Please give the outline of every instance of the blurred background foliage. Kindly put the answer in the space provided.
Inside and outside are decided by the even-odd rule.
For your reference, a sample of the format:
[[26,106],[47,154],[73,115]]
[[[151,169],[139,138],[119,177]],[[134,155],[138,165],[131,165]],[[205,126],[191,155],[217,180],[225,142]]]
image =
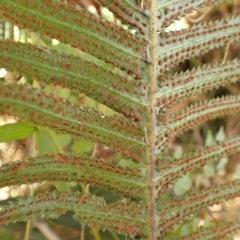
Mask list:
[[[118,163],[123,157],[112,149],[57,133],[47,128],[31,126],[27,123],[21,123],[9,116],[0,116],[0,158],[1,164],[11,161],[22,159],[28,156],[47,153],[60,152],[79,154],[84,154],[110,161],[113,165]],[[124,236],[85,227],[73,220],[72,213],[68,213],[55,220],[37,220],[21,223],[0,226],[0,239],[5,240],[35,239],[42,240],[77,240],[125,239]],[[237,115],[204,123],[185,133],[169,143],[162,156],[169,156],[177,159],[192,151],[201,149],[205,146],[210,146],[227,138],[240,134],[240,116]],[[207,165],[197,171],[182,177],[173,185],[169,186],[169,191],[165,194],[169,197],[185,195],[192,191],[201,191],[202,187],[210,186],[214,183],[220,183],[226,180],[240,177],[240,152],[228,158],[223,156],[216,163]],[[30,185],[12,186],[0,189],[0,200],[2,205],[19,197],[33,195],[39,192],[57,190],[66,192],[75,191],[103,196],[109,205],[117,200],[126,201],[121,197],[107,190],[74,182],[67,183],[57,182],[44,182]],[[225,221],[239,214],[240,208],[240,198],[210,207],[197,216],[194,215],[170,232],[168,236],[177,237],[188,234],[196,230],[200,226],[212,226],[219,222]],[[49,39],[42,36],[38,33],[29,33],[0,19],[0,38],[34,44],[50,54],[52,50],[77,55],[93,61],[99,61],[91,56],[67,45],[60,43],[55,39]],[[113,111],[107,107],[80,93],[47,85],[43,85],[33,79],[28,79],[13,72],[8,72],[0,67],[0,82],[6,84],[16,83],[21,84],[28,84],[67,99],[77,105],[82,105],[94,108],[100,111],[105,115],[114,115]],[[207,21],[212,21],[233,16],[240,13],[240,4],[238,0],[232,2],[202,9],[189,15],[170,26],[175,29],[190,26],[195,23]],[[206,64],[223,63],[231,59],[240,58],[240,42],[235,42],[211,51],[207,54],[186,61],[175,67],[172,71],[176,72],[185,71]],[[191,98],[174,105],[168,112],[178,111],[192,103],[202,100],[229,94],[240,94],[240,83],[238,82]]]

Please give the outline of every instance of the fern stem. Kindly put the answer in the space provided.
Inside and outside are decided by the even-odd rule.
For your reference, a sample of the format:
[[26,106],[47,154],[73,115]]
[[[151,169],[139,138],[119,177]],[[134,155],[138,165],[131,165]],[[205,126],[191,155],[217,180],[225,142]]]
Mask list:
[[[31,219],[29,219],[26,224],[26,227],[24,236],[24,240],[28,240],[30,239],[30,235],[31,233],[33,220]],[[30,196],[33,196],[33,186],[31,185],[29,185],[30,192]]]
[[[25,234],[24,236],[24,240],[28,240],[30,239],[30,235],[31,233],[33,220],[31,219],[29,219],[26,224]],[[34,151],[35,145],[33,141],[33,137],[32,137],[30,138],[29,139],[29,155],[32,156],[34,155]],[[34,194],[34,192],[33,185],[28,185],[30,192],[30,194],[28,195],[33,196]]]
[[94,240],[101,240],[101,237],[99,233],[99,230],[95,228],[92,228],[91,231],[92,236],[93,234]]
[[26,224],[26,228],[24,238],[24,240],[29,240],[30,239],[30,235],[32,226],[32,220],[28,220]]
[[155,206],[154,191],[154,184],[155,176],[154,172],[155,160],[155,136],[156,114],[155,110],[156,102],[156,94],[155,94],[157,87],[157,60],[156,62],[157,56],[157,15],[156,8],[157,10],[156,1],[151,1],[151,10],[150,31],[150,56],[152,63],[150,67],[150,89],[149,96],[150,96],[149,121],[148,134],[149,146],[148,173],[148,186],[149,194],[148,198],[149,230],[149,240],[155,240],[156,238]]

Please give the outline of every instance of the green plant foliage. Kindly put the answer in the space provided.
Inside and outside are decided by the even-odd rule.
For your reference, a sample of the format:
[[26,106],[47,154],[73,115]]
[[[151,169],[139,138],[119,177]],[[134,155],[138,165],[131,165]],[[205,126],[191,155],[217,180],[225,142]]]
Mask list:
[[0,142],[9,142],[15,140],[23,139],[28,137],[32,135],[35,129],[35,127],[34,126],[24,122],[16,122],[18,123],[13,123],[7,124],[0,126]]
[[[158,240],[163,239],[226,239],[233,236],[240,227],[240,223],[237,219],[205,227],[197,227],[200,214],[210,206],[223,203],[240,195],[240,180],[232,179],[200,189],[200,183],[203,177],[211,178],[218,172],[223,172],[229,157],[240,151],[240,136],[227,138],[222,127],[213,139],[213,134],[208,134],[205,147],[201,150],[183,155],[180,148],[178,158],[166,157],[168,144],[184,133],[207,121],[240,113],[240,95],[232,95],[204,100],[193,100],[196,96],[239,81],[240,75],[240,59],[235,59],[212,65],[204,65],[182,72],[176,70],[178,65],[187,60],[207,53],[220,47],[240,40],[240,16],[197,24],[178,31],[165,31],[167,27],[174,21],[198,9],[209,6],[218,6],[226,1],[178,0],[165,1],[161,0],[102,0],[94,1],[54,0],[0,0],[0,18],[23,30],[26,40],[29,33],[31,41],[18,42],[10,39],[0,40],[0,67],[12,72],[18,76],[24,76],[25,81],[14,84],[0,83],[0,113],[12,116],[22,121],[11,125],[0,126],[0,141],[10,141],[27,137],[34,133],[35,144],[37,155],[4,164],[0,167],[0,187],[25,184],[40,183],[44,181],[53,182],[56,189],[12,201],[0,208],[0,223],[5,224],[42,218],[54,219],[71,212],[74,219],[82,225],[81,232],[86,226],[91,228],[91,235],[86,229],[88,239],[103,239],[96,229],[107,230],[108,239]],[[99,155],[96,148],[101,145],[112,151],[110,155]],[[184,101],[189,101],[181,110],[171,111],[167,110]],[[80,94],[85,94],[87,99],[80,101]],[[60,42],[58,46],[51,44],[56,40]],[[194,186],[198,189],[191,193]],[[107,198],[107,191],[112,191]]]

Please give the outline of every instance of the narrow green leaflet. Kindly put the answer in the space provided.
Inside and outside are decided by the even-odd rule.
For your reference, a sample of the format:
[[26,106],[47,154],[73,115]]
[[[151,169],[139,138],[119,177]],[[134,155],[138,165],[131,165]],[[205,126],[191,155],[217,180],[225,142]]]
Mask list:
[[28,123],[24,122],[16,122],[18,123],[13,123],[7,124],[0,126],[0,142],[8,142],[16,140],[24,139],[32,135],[35,130],[35,127],[32,125]]
[[166,115],[168,116],[163,117],[159,114],[158,131],[159,129],[158,135],[158,139],[157,144],[158,146],[157,155],[159,150],[163,148],[163,146],[166,142],[166,139],[172,139],[178,135],[199,124],[205,121],[210,119],[222,117],[227,115],[238,114],[240,110],[240,106],[239,104],[240,100],[239,96],[230,95],[225,97],[218,98],[207,101],[199,102],[188,107],[184,110],[171,114]]
[[194,96],[203,92],[209,91],[228,84],[233,83],[239,80],[240,76],[240,62],[237,58],[233,61],[230,61],[224,64],[218,65],[206,65],[203,67],[180,73],[181,74],[176,74],[168,80],[160,82],[157,94],[157,107],[161,110],[176,103],[178,101]]
[[[159,210],[158,215],[167,220],[163,223],[160,219],[159,221],[159,229],[163,230],[164,232],[169,230],[175,225],[180,223],[194,212],[196,214],[200,212],[204,209],[215,204],[220,204],[230,199],[237,197],[239,197],[240,193],[240,180],[235,180],[231,181],[225,183],[216,185],[209,187],[204,188],[201,192],[193,193],[192,192],[187,195],[171,200],[165,201],[164,206],[163,204],[159,205]],[[181,206],[181,208],[178,207]]]
[[203,150],[188,154],[182,158],[178,159],[164,158],[161,156],[158,157],[156,163],[156,178],[159,183],[158,190],[161,191],[165,187],[167,188],[169,184],[172,184],[174,180],[178,179],[184,174],[188,174],[202,167],[207,164],[211,164],[224,157],[232,155],[240,151],[240,136],[236,136],[236,137],[229,139],[215,145],[213,145],[203,149]]
[[[99,0],[99,2],[107,7],[112,12],[116,15],[116,17],[122,20],[125,24],[129,25],[134,29],[136,29],[138,34],[140,33],[145,36],[147,30],[146,25],[148,15],[140,8],[135,5],[135,1],[131,0],[123,0],[119,1],[117,5],[111,0],[106,0],[108,1],[103,0]],[[138,19],[137,23],[136,19]]]
[[85,108],[82,106],[77,106],[68,102],[64,99],[55,96],[51,94],[47,94],[36,89],[32,89],[23,85],[7,85],[1,86],[0,99],[0,111],[5,114],[12,115],[23,119],[35,125],[48,127],[55,130],[57,132],[61,132],[79,138],[85,137],[86,140],[109,146],[118,150],[140,162],[144,153],[144,147],[142,130],[136,127],[133,123],[118,115],[110,117],[104,115],[100,112],[90,108]]
[[129,76],[121,76],[121,74],[115,73],[111,70],[95,64],[82,58],[68,54],[62,54],[55,51],[47,52],[38,47],[29,44],[17,43],[10,41],[0,41],[0,52],[2,53],[0,57],[0,66],[7,69],[9,71],[13,71],[23,75],[29,79],[33,79],[45,84],[49,84],[77,91],[83,93],[100,102],[127,116],[131,116],[139,120],[146,118],[146,110],[147,112],[146,102],[142,102],[142,100],[146,100],[147,90],[147,86],[143,82],[135,81]]
[[130,197],[134,199],[144,199],[146,196],[145,186],[141,172],[139,169],[125,168],[118,167],[104,161],[82,155],[78,156],[72,156],[56,153],[54,154],[50,154],[28,158],[24,160],[11,162],[4,164],[0,167],[0,188],[6,186],[34,183],[45,181],[56,182],[54,181],[67,182],[77,182],[105,188],[115,191],[118,195]]
[[[13,24],[18,26],[21,28],[25,28],[31,32],[36,32],[41,31],[41,34],[47,37],[56,39],[64,43],[70,44],[72,46],[97,57],[120,68],[126,69],[126,71],[133,74],[139,79],[145,74],[146,63],[141,59],[141,55],[144,51],[147,42],[138,38],[124,30],[99,18],[83,9],[79,10],[47,0],[23,1],[17,0],[13,1],[5,0],[1,0],[0,3],[2,6],[0,10],[0,16]],[[68,42],[68,36],[71,36],[72,40]],[[21,12],[21,17],[18,16],[19,12]]]
[[[159,36],[158,57],[159,69],[161,73],[163,73],[169,70],[178,63],[182,62],[187,59],[207,53],[211,49],[217,48],[222,46],[229,42],[239,41],[240,37],[239,29],[240,25],[240,17],[238,16],[230,19],[213,22],[205,23],[202,25],[194,25],[193,27],[179,31],[166,33],[167,32],[162,31]],[[211,48],[209,47],[211,44]]]
[[2,206],[0,210],[0,223],[7,223],[23,221],[27,221],[28,219],[51,218],[58,218],[59,216],[64,214],[68,211],[74,212],[74,219],[90,227],[101,228],[105,230],[111,230],[120,233],[128,232],[130,235],[134,235],[139,232],[143,234],[145,221],[143,220],[144,212],[139,209],[144,209],[140,204],[126,203],[116,203],[112,205],[107,205],[104,199],[99,197],[86,195],[81,194],[77,192],[71,193],[59,193],[55,191],[54,192],[50,192],[38,194],[37,196],[20,199],[16,202],[12,202],[8,205]]

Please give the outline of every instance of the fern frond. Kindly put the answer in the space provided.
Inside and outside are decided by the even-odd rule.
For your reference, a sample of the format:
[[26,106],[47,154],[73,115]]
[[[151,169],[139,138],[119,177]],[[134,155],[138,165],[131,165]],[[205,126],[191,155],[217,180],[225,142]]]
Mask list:
[[208,52],[212,49],[222,46],[228,42],[232,42],[236,41],[240,39],[240,35],[239,31],[240,25],[240,16],[237,17],[214,22],[206,23],[203,25],[195,25],[191,28],[179,31],[171,32],[168,33],[164,32],[160,32],[158,53],[159,67],[160,72],[163,73],[166,71],[170,70],[171,67],[189,58],[197,56]]
[[174,77],[168,76],[168,80],[160,83],[157,95],[157,107],[160,109],[157,111],[160,111],[167,107],[169,107],[179,101],[213,89],[215,89],[221,86],[238,81],[240,78],[240,60],[233,60],[235,61],[230,61],[224,64],[211,66],[212,65],[205,65],[201,68],[195,69],[184,73],[176,74]]
[[158,147],[158,152],[162,149],[164,144],[166,144],[166,140],[173,139],[178,135],[197,125],[206,121],[228,115],[239,113],[240,109],[240,96],[227,96],[225,97],[219,98],[195,104],[182,111],[172,114],[167,115],[163,120],[159,115],[158,130],[158,141],[156,144]]
[[160,29],[166,28],[171,23],[177,19],[179,19],[185,15],[192,12],[200,7],[204,7],[209,5],[212,4],[217,4],[227,1],[225,0],[207,0],[209,1],[201,0],[195,0],[190,3],[189,0],[180,0],[182,1],[176,0],[171,0],[167,1],[163,0],[159,0],[158,3],[159,18],[160,20],[158,24]]
[[[205,207],[211,206],[215,204],[219,204],[224,202],[227,200],[232,199],[240,195],[240,180],[231,181],[226,183],[212,186],[204,189],[200,192],[188,194],[180,199],[175,198],[174,200],[164,202],[164,208],[161,203],[158,214],[160,215],[159,222],[159,228],[161,232],[169,231],[176,223],[180,223],[182,221],[193,212],[197,214]],[[178,207],[181,206],[181,208]]]
[[[240,39],[240,15],[228,19],[196,25],[184,30],[167,32],[165,28],[172,22],[200,7],[222,3],[224,0],[168,0],[34,0],[0,0],[0,17],[21,29],[40,34],[47,40],[56,39],[61,43],[57,46],[50,46],[54,51],[29,44],[14,43],[10,41],[0,41],[0,66],[42,83],[61,87],[80,92],[116,111],[116,115],[106,116],[98,110],[73,104],[64,99],[26,85],[0,85],[0,112],[26,121],[36,127],[37,144],[51,138],[39,126],[50,128],[59,133],[70,135],[67,151],[74,150],[73,146],[79,138],[96,143],[91,155],[96,157],[58,153],[60,149],[51,143],[48,149],[50,154],[4,164],[0,168],[0,186],[47,181],[76,182],[108,189],[122,197],[121,202],[107,205],[103,198],[77,193],[45,193],[32,197],[28,197],[0,208],[0,223],[8,223],[44,217],[54,218],[71,211],[77,221],[86,226],[108,230],[125,235],[127,239],[155,240],[167,238],[175,226],[182,223],[193,214],[197,214],[210,205],[234,198],[240,194],[240,179],[204,188],[199,192],[186,194],[182,196],[171,194],[172,184],[181,177],[207,164],[240,151],[240,136],[233,138],[178,159],[161,157],[169,152],[166,148],[167,144],[177,136],[203,122],[232,114],[240,114],[240,96],[230,96],[199,102],[174,113],[166,113],[165,109],[182,100],[239,80],[240,74],[240,60],[235,60],[221,65],[207,66],[175,75],[173,67],[186,60]],[[212,238],[224,237],[236,230],[239,224],[236,220],[236,225],[223,225],[224,231],[217,228],[210,234]],[[121,153],[110,156],[113,161],[105,162],[102,152],[97,152],[99,143]],[[89,3],[97,7],[97,13],[93,14],[87,11]],[[203,240],[208,230],[201,234],[191,235]],[[111,19],[104,18],[104,11],[110,13]],[[67,45],[68,53],[60,53]]]
[[[140,169],[131,169],[114,166],[109,163],[86,156],[78,156],[59,154],[50,154],[43,156],[31,157],[24,160],[11,162],[4,164],[0,167],[0,187],[33,183],[48,181],[52,182],[56,181],[69,182],[74,181],[106,188],[112,190],[117,193],[133,199],[144,199],[145,197],[144,190],[145,192],[145,185],[143,181],[143,177]],[[37,171],[33,170],[37,169]]]
[[[79,49],[107,62],[111,63],[115,66],[124,69],[128,72],[134,74],[138,78],[143,78],[144,76],[146,64],[142,59],[141,54],[143,54],[147,43],[147,41],[136,37],[113,24],[107,22],[90,13],[85,10],[79,10],[47,0],[43,1],[39,0],[32,2],[18,0],[16,1],[0,0],[1,6],[0,16],[18,27],[27,29],[27,30],[36,32],[41,31],[41,34],[50,38],[54,38],[64,43],[70,44],[71,46]],[[71,36],[71,42],[68,41],[68,36]]]
[[166,240],[191,240],[199,239],[204,240],[211,240],[228,239],[231,237],[233,237],[240,227],[240,220],[238,219],[234,219],[232,220],[227,222],[221,223],[213,227],[210,227],[206,228],[202,227],[196,232],[190,235],[184,237],[178,238],[168,238],[167,236]]
[[[240,136],[239,136],[226,140],[213,146],[207,147],[200,151],[189,154],[182,158],[178,159],[172,159],[159,157],[156,162],[156,173],[157,171],[156,178],[157,182],[159,182],[159,190],[164,191],[164,185],[167,190],[168,186],[176,180],[183,176],[185,174],[187,174],[204,166],[218,160],[222,157],[228,156],[228,157],[240,151]],[[159,191],[158,195],[161,195]]]
[[111,1],[113,0],[99,0],[100,3],[106,7],[112,12],[114,13],[117,18],[121,19],[124,23],[129,25],[135,29],[137,29],[142,35],[146,35],[147,31],[147,15],[145,15],[143,11],[134,4],[133,1],[123,0],[116,2]]
[[106,202],[101,198],[94,196],[90,196],[77,193],[60,193],[55,191],[50,193],[41,193],[34,197],[30,197],[22,199],[20,198],[16,203],[12,202],[9,205],[1,207],[0,213],[0,223],[8,223],[20,221],[27,221],[28,219],[45,218],[56,218],[66,213],[66,211],[70,211],[74,212],[74,218],[89,226],[97,228],[112,230],[119,233],[127,233],[132,235],[141,233],[143,230],[144,221],[143,219],[144,213],[137,204],[131,203],[118,203],[110,205],[106,205]]
[[[99,112],[93,109],[75,106],[61,98],[55,97],[53,95],[44,93],[36,89],[32,89],[22,85],[7,85],[1,86],[0,99],[0,108],[2,113],[19,117],[33,124],[43,126],[47,126],[59,132],[65,133],[73,136],[82,138],[83,137],[89,141],[96,141],[101,144],[109,146],[116,149],[130,157],[138,161],[142,161],[142,157],[144,153],[144,145],[143,138],[144,136],[141,130],[120,116],[110,117],[104,116]],[[109,132],[105,132],[107,128]]]
[[62,54],[52,51],[49,53],[42,50],[42,49],[32,45],[12,42],[10,41],[0,41],[0,50],[2,53],[0,60],[1,67],[5,67],[7,69],[45,83],[64,87],[84,93],[94,99],[108,106],[129,117],[132,117],[139,120],[146,118],[146,104],[147,86],[143,82],[135,81],[128,76],[124,76],[119,73],[111,71],[79,57],[68,54]]

